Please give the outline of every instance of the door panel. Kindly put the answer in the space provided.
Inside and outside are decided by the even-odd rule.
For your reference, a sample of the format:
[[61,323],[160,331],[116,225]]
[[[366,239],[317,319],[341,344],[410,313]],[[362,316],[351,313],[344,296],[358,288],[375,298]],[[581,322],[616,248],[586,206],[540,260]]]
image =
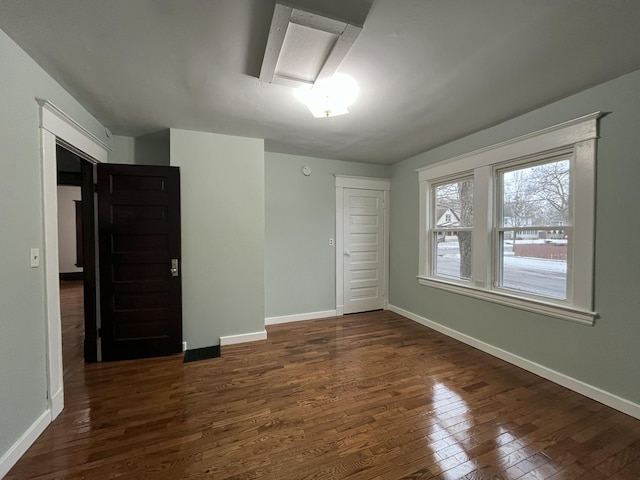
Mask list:
[[104,361],[166,355],[182,352],[181,279],[171,273],[171,259],[180,259],[180,194],[179,169],[175,167],[98,164],[98,209],[102,351]]
[[96,265],[96,247],[97,241],[95,227],[95,202],[94,179],[94,165],[85,160],[81,160],[81,166],[82,184],[81,189],[82,207],[82,224],[81,233],[82,237],[83,275],[84,328],[84,356],[85,362],[98,362],[98,352],[97,341],[98,337],[97,322],[97,290]]
[[375,190],[344,189],[344,313],[353,313],[384,308],[384,192]]

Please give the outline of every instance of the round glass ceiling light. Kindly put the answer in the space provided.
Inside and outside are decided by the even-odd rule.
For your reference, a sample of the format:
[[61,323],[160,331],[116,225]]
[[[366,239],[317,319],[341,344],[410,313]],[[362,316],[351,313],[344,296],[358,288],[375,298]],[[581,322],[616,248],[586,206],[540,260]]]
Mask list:
[[345,114],[349,112],[347,108],[357,100],[359,92],[359,87],[354,78],[344,74],[334,74],[332,77],[317,81],[312,88],[304,86],[299,88],[294,91],[295,98],[306,106],[316,118],[336,116]]

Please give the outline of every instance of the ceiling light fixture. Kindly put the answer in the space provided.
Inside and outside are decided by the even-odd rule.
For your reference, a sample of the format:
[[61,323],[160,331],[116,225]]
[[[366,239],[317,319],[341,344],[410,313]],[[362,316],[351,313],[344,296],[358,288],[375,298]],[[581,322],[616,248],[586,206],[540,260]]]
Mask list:
[[359,92],[359,87],[356,81],[352,77],[342,74],[336,74],[328,78],[317,81],[313,87],[305,86],[300,87],[294,91],[295,98],[306,106],[316,118],[336,116],[349,113],[347,107],[354,103],[358,96]]

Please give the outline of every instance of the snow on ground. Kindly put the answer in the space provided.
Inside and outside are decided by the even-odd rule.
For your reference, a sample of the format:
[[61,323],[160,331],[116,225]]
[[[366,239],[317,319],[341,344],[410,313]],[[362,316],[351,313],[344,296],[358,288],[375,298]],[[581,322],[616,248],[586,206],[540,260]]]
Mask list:
[[[567,263],[563,260],[557,260],[528,257],[518,257],[509,251],[505,251],[503,258],[503,284],[505,288],[538,295],[545,297],[562,299],[566,298]],[[457,242],[443,242],[438,245],[438,253],[436,261],[436,270],[438,275],[454,278],[459,278],[460,270],[460,256]]]

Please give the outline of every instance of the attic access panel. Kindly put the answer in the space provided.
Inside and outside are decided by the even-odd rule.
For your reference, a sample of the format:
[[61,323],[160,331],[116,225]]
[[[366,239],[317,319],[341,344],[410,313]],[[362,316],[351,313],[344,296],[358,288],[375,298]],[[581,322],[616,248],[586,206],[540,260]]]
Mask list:
[[362,27],[278,3],[275,8],[260,75],[260,81],[296,87],[302,85],[313,85],[316,81],[332,76],[344,58],[361,31]]

